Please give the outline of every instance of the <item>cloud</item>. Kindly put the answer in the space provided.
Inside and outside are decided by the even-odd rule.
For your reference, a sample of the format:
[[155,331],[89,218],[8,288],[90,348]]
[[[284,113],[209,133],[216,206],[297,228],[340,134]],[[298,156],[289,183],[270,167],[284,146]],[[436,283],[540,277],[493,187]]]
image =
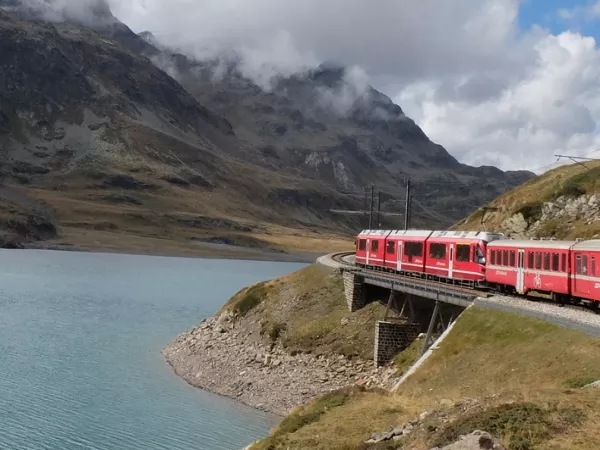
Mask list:
[[[205,58],[231,52],[242,57],[243,70],[265,85],[275,73],[292,74],[325,61],[333,61],[355,68],[351,79],[360,85],[369,82],[393,98],[424,130],[432,139],[443,145],[461,161],[472,164],[494,164],[506,169],[534,169],[554,161],[556,152],[582,154],[600,147],[597,124],[600,120],[600,62],[597,43],[592,39],[570,31],[556,36],[539,27],[523,30],[518,27],[519,0],[378,0],[288,0],[110,0],[115,15],[137,31],[150,30],[162,43]],[[344,111],[354,95],[351,90],[337,93],[343,101],[334,103]],[[586,5],[588,15],[600,14],[600,1]],[[575,9],[558,12],[565,19],[572,19],[581,12]],[[331,101],[325,93],[320,101]]]
[[88,25],[98,26],[114,22],[114,18],[111,13],[110,6],[107,0],[0,0],[0,7],[4,9],[16,11],[31,17],[53,22],[72,21]]
[[572,27],[578,27],[585,23],[593,22],[600,19],[600,0],[596,0],[582,5],[577,5],[571,8],[560,8],[557,12],[558,18],[567,24]]

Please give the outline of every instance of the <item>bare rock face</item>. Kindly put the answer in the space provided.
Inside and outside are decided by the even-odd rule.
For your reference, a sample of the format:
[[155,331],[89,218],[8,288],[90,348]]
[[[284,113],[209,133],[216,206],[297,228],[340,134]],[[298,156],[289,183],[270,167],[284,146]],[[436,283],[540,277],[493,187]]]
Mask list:
[[476,430],[470,434],[463,436],[456,442],[441,448],[437,447],[431,450],[506,450],[496,439],[487,432]]

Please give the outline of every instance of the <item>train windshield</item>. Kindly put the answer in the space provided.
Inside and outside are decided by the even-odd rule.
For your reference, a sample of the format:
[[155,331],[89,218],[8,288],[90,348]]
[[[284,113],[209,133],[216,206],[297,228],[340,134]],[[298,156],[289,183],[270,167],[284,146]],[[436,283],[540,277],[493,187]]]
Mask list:
[[476,249],[476,259],[479,264],[484,264],[486,263],[485,259],[485,255],[480,246],[477,246]]

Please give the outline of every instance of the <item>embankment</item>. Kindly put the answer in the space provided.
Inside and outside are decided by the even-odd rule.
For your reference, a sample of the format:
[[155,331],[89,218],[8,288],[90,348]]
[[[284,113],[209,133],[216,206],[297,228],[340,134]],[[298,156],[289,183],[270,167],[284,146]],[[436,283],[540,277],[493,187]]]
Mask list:
[[446,338],[425,362],[393,393],[358,387],[347,388],[325,395],[296,409],[283,420],[269,438],[252,446],[252,450],[305,449],[321,450],[344,449],[423,449],[441,448],[460,440],[460,436],[469,435],[457,448],[480,448],[464,446],[468,440],[477,440],[481,435],[473,432],[481,429],[492,434],[507,449],[524,450],[547,449],[559,450],[576,449],[590,450],[600,448],[600,389],[586,386],[600,377],[600,340],[582,333],[511,313],[473,307],[465,311]]
[[242,290],[226,303],[218,314],[178,337],[163,350],[164,355],[176,373],[192,385],[234,398],[248,405],[281,415],[317,396],[351,385],[389,388],[397,380],[395,367],[375,369],[373,362],[373,342],[375,322],[384,316],[384,307],[376,302],[357,312],[349,313],[343,294],[343,283],[340,275],[314,265],[291,275],[264,283],[260,283]]

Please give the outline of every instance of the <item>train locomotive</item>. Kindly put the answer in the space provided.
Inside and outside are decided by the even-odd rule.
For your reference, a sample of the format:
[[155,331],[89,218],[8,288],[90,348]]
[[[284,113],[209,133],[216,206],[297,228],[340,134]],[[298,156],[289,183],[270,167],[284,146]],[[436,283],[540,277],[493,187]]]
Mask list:
[[547,240],[515,240],[507,238],[501,233],[462,231],[406,230],[364,230],[356,237],[355,264],[360,267],[475,288],[485,288],[508,294],[527,295],[535,292],[551,296],[552,300],[561,303],[582,303],[596,309],[600,308],[600,268],[596,266],[600,261],[600,240],[581,240],[569,241]]

